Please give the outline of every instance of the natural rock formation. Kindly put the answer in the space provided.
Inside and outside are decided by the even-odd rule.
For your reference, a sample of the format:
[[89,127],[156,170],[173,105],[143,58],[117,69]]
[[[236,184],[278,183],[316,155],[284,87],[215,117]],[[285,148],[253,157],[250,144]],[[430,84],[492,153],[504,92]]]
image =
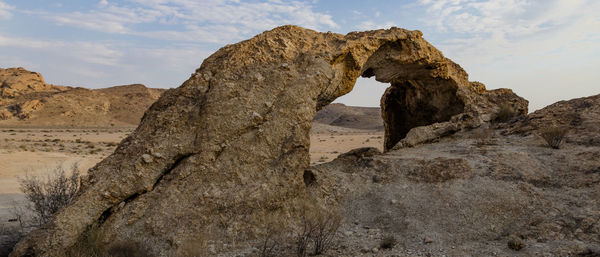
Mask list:
[[551,127],[562,127],[570,129],[567,138],[567,142],[581,145],[596,146],[600,146],[600,95],[593,96],[557,102],[533,113],[508,125],[510,128],[507,133],[528,135],[532,133],[539,134],[541,130]]
[[36,92],[58,92],[64,90],[65,87],[56,86],[45,84],[43,77],[39,73],[28,71],[20,67],[18,68],[12,68],[4,69],[0,68],[0,97],[4,97],[13,98],[25,94]]
[[[309,168],[312,182],[307,191],[322,198],[341,199],[347,222],[341,233],[345,235],[337,249],[332,250],[331,256],[349,256],[363,248],[372,249],[377,246],[384,235],[394,235],[399,245],[382,256],[600,256],[600,150],[598,138],[600,127],[600,95],[589,97],[560,102],[510,122],[470,131],[462,131],[433,143],[395,150],[382,155],[359,154],[367,151],[356,151],[351,155],[342,155],[331,162]],[[558,150],[550,148],[536,133],[542,128],[555,125],[569,126],[565,146]],[[479,135],[483,130],[486,136],[483,144]]]
[[303,172],[309,165],[309,133],[315,112],[338,97],[350,92],[358,76],[374,76],[379,81],[392,84],[382,99],[383,118],[386,125],[386,148],[417,145],[464,129],[476,127],[490,120],[499,107],[495,99],[504,99],[519,113],[525,113],[527,102],[508,90],[488,91],[481,84],[469,82],[465,72],[422,38],[421,32],[396,28],[347,34],[321,33],[293,26],[284,26],[263,33],[245,41],[224,47],[206,59],[198,70],[179,88],[167,91],[147,112],[135,132],[121,143],[114,153],[91,170],[82,190],[71,205],[59,212],[50,224],[30,235],[17,245],[11,256],[43,255],[58,256],[82,241],[86,234],[95,233],[107,244],[122,241],[136,241],[147,244],[152,255],[163,256],[182,255],[192,240],[212,241],[215,253],[233,251],[245,240],[260,234],[265,217],[285,217],[292,222],[295,216],[293,200],[304,198],[306,193]]
[[39,73],[28,71],[22,68],[10,68],[8,69],[0,69],[0,80],[3,84],[0,88],[0,126],[20,127],[25,126],[63,127],[92,127],[116,125],[121,126],[132,126],[138,124],[144,112],[165,90],[148,88],[139,84],[90,90],[90,89],[50,85],[46,84]]

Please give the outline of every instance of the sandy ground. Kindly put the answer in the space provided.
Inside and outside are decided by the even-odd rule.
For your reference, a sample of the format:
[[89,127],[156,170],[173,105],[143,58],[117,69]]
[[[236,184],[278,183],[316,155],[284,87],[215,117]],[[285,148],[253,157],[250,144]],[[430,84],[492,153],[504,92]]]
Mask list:
[[[35,129],[9,128],[0,128],[0,225],[7,225],[8,220],[14,218],[14,208],[24,203],[24,198],[19,189],[19,178],[30,176],[44,177],[51,174],[60,166],[69,171],[73,164],[77,164],[82,173],[113,152],[119,142],[134,130],[131,126],[127,128],[78,129],[51,129],[39,128]],[[340,154],[356,148],[365,147],[378,147],[381,151],[383,144],[383,132],[377,131],[366,131],[326,126],[315,126],[311,135],[311,164],[316,164],[331,161]]]

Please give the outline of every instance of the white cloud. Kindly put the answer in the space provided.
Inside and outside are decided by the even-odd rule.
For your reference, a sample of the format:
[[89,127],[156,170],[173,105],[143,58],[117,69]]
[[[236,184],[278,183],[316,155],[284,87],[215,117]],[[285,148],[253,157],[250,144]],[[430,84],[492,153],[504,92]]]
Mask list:
[[356,26],[357,29],[362,30],[369,30],[384,29],[388,29],[391,27],[396,26],[395,23],[389,21],[382,24],[375,23],[375,22],[371,20],[366,20],[368,21],[365,21]]
[[55,54],[93,64],[99,64],[109,66],[114,66],[119,63],[119,59],[124,53],[114,49],[110,44],[108,44],[80,41],[54,41],[26,38],[7,37],[0,34],[0,46],[31,49],[47,52],[51,52]]
[[458,37],[442,42],[443,47],[450,50],[454,53],[484,62],[513,55],[539,53],[545,52],[572,45],[573,41],[584,40],[592,35],[598,35],[600,31],[600,21],[596,12],[600,9],[600,2],[596,1],[574,0],[557,0],[538,2],[534,2],[522,0],[490,0],[484,1],[462,0],[442,0],[438,1],[420,0],[421,4],[427,4],[430,22],[438,31],[450,33],[459,33]]
[[[487,0],[483,1],[465,0],[419,0],[427,9],[427,23],[446,37],[436,44],[445,54],[465,67],[476,80],[490,78],[485,83],[492,88],[501,87],[510,87],[523,94],[532,104],[531,109],[536,109],[559,99],[588,95],[595,88],[596,74],[580,72],[599,65],[600,17],[598,13],[600,2],[595,0],[556,0],[540,1],[518,0]],[[573,81],[584,82],[576,87],[571,86]],[[553,85],[555,90],[548,90],[547,85]],[[530,83],[535,79],[538,83]]]
[[[44,15],[49,19],[61,25],[76,27],[110,33],[131,34],[154,38],[216,43],[226,43],[244,38],[267,29],[286,24],[294,24],[313,29],[336,28],[338,27],[330,15],[313,11],[311,3],[296,1],[284,1],[252,2],[225,0],[199,1],[185,0],[132,0],[134,4],[124,5],[119,5],[103,0],[98,3],[98,8],[87,12],[55,13]],[[136,29],[136,24],[160,24],[171,27],[166,29],[150,30]]]
[[11,18],[12,18],[12,13],[11,11],[15,9],[14,6],[9,5],[2,1],[0,1],[0,20],[7,20]]

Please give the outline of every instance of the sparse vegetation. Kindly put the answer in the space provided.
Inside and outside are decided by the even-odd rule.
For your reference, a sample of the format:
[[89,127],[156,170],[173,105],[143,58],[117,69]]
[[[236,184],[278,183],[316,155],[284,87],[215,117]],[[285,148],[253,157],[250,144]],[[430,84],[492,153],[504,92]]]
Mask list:
[[523,241],[522,238],[514,236],[510,236],[512,237],[508,240],[507,245],[508,248],[517,251],[519,251],[526,247],[526,245]]
[[34,176],[27,175],[19,180],[21,190],[25,195],[26,199],[30,201],[29,209],[33,211],[35,221],[40,225],[47,223],[54,214],[63,207],[69,204],[79,189],[80,174],[76,164],[71,167],[71,174],[69,177],[62,166],[57,167],[52,174],[48,176],[45,180]]
[[299,229],[296,232],[296,244],[297,256],[304,257],[309,253],[309,247],[312,243],[313,248],[312,255],[318,255],[325,252],[331,245],[338,230],[341,225],[342,217],[339,211],[334,208],[325,208],[314,202],[303,201],[301,205],[301,221]]
[[397,243],[397,241],[394,235],[390,234],[388,234],[384,236],[379,245],[381,249],[392,249]]
[[548,145],[549,146],[554,149],[559,149],[561,144],[562,143],[564,138],[568,132],[568,128],[566,127],[550,127],[541,130],[539,135],[545,140]]
[[260,250],[259,257],[273,257],[278,256],[278,252],[286,239],[284,235],[285,226],[285,222],[281,220],[276,217],[269,217],[268,221],[265,222],[264,234],[259,250]]

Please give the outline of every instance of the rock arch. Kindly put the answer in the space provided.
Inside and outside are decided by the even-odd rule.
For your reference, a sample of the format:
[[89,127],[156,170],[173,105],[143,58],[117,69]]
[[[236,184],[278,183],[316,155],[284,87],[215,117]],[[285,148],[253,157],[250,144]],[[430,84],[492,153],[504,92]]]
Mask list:
[[309,130],[316,111],[352,89],[358,76],[375,76],[377,80],[392,83],[382,99],[383,115],[386,125],[386,149],[415,145],[464,128],[475,127],[489,120],[501,102],[511,104],[517,113],[526,113],[527,102],[508,90],[486,91],[482,84],[469,82],[466,72],[423,39],[421,32],[395,28],[346,34],[321,33],[294,26],[283,26],[260,34],[248,40],[224,47],[206,59],[195,73],[178,88],[169,90],[146,112],[138,128],[118,146],[115,152],[90,170],[88,178],[82,182],[82,190],[72,204],[58,213],[49,225],[32,233],[17,245],[11,256],[47,255],[58,256],[81,240],[91,229],[103,236],[106,244],[121,240],[143,240],[155,256],[169,256],[183,248],[187,240],[200,236],[217,238],[221,242],[238,242],[259,233],[262,219],[273,214],[293,218],[294,211],[291,200],[305,197],[304,169],[309,165]]

